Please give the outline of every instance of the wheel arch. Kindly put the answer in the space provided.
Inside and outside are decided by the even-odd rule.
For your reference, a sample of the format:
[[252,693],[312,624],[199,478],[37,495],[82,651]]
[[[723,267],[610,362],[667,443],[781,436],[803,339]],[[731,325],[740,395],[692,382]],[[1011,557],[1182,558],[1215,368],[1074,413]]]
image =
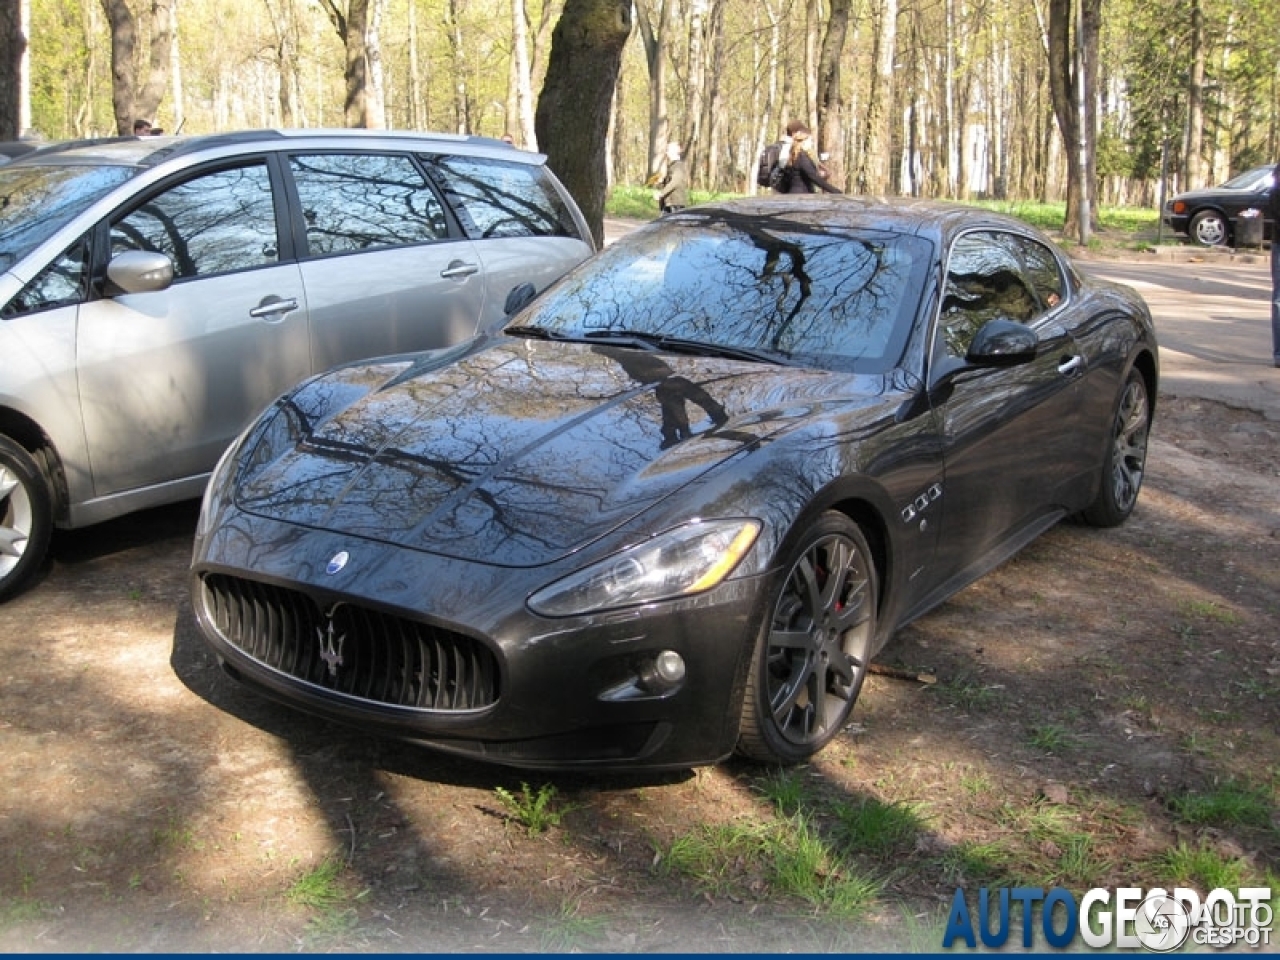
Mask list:
[[49,485],[55,523],[61,523],[66,520],[68,499],[64,473],[57,451],[49,437],[37,423],[29,417],[11,408],[0,406],[0,434],[8,437],[26,450],[43,470]]
[[1143,378],[1147,389],[1148,399],[1148,405],[1153,415],[1156,408],[1157,401],[1158,379],[1157,361],[1153,353],[1147,349],[1143,349],[1132,359],[1132,368],[1137,369]]

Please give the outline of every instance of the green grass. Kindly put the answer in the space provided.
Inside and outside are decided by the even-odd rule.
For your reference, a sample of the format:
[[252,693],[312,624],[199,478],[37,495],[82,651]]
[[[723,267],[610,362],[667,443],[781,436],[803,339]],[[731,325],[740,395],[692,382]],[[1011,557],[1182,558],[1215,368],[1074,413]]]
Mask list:
[[1220,887],[1237,888],[1246,884],[1247,876],[1244,864],[1240,860],[1227,858],[1205,843],[1193,848],[1183,841],[1177,847],[1167,850],[1156,859],[1155,870],[1173,884],[1188,884],[1206,891]]
[[567,899],[560,904],[558,911],[538,924],[540,947],[544,952],[567,953],[583,952],[587,941],[597,939],[604,933],[606,924],[602,917],[584,914],[579,900]]
[[[1159,212],[1152,208],[1102,206],[1097,213],[1100,230],[1131,235],[1135,245],[1144,245],[1154,240],[1159,224]],[[968,201],[970,205],[1010,215],[1053,234],[1062,229],[1065,216],[1065,202],[1043,203],[1035,201]],[[606,200],[605,216],[645,220],[653,219],[659,214],[653,198],[654,189],[635,185],[619,185],[614,188]],[[689,196],[692,205],[741,195],[693,190]]]
[[515,794],[501,786],[495,788],[495,794],[514,820],[522,825],[530,837],[536,836],[553,827],[558,827],[569,808],[558,808],[554,803],[557,793],[553,784],[543,784],[534,792],[527,783],[522,782],[519,793]]
[[341,880],[343,865],[340,861],[327,857],[316,866],[299,877],[285,892],[285,899],[297,905],[325,911],[331,911],[349,899]]
[[662,860],[666,871],[684,874],[710,895],[758,899],[793,896],[830,915],[848,918],[860,913],[878,897],[883,882],[841,857],[802,814],[772,821],[703,826],[674,840]]
[[786,770],[777,770],[754,785],[759,793],[772,803],[778,813],[788,815],[798,812],[802,803],[806,798],[805,786],[802,774],[798,771]]
[[1028,742],[1036,749],[1049,754],[1059,754],[1075,745],[1074,739],[1066,729],[1056,724],[1046,723],[1033,727],[1029,733]]
[[868,798],[856,803],[841,803],[836,805],[834,812],[839,825],[837,833],[843,845],[851,852],[881,856],[908,849],[913,846],[924,825],[916,806],[902,803],[884,803],[873,798]]
[[1169,809],[1180,820],[1189,824],[1221,827],[1238,826],[1265,828],[1270,825],[1273,807],[1270,791],[1231,780],[1225,782],[1206,792],[1187,792],[1169,800]]

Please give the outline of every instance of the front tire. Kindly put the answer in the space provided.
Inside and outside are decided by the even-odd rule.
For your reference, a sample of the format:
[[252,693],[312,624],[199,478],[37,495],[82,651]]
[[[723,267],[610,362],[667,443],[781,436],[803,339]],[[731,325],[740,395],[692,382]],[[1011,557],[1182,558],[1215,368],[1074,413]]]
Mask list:
[[44,473],[26,450],[6,437],[0,435],[0,601],[6,600],[23,587],[39,568],[47,552],[52,532],[52,503],[49,486]]
[[827,511],[784,554],[780,568],[785,572],[774,590],[754,650],[743,701],[737,753],[764,763],[796,764],[823,748],[843,728],[861,688],[873,647],[878,621],[878,574],[866,539],[857,525],[843,514]]
[[1228,227],[1225,218],[1215,210],[1206,210],[1198,213],[1191,220],[1189,230],[1191,237],[1199,244],[1206,247],[1224,246],[1228,243]]
[[1136,504],[1144,476],[1151,418],[1151,410],[1146,382],[1139,370],[1131,369],[1113,415],[1111,441],[1100,474],[1099,489],[1094,501],[1081,515],[1087,524],[1099,527],[1113,527],[1122,524],[1130,515]]

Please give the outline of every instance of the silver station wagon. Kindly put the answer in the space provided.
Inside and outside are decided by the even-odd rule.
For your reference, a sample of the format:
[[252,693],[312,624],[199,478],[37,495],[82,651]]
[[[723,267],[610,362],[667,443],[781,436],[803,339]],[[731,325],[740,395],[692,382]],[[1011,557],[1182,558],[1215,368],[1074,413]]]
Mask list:
[[48,146],[0,167],[0,600],[12,595],[40,568],[54,527],[78,528],[145,508],[199,496],[216,460],[238,432],[277,396],[301,380],[342,361],[448,346],[500,325],[512,291],[540,290],[595,251],[591,235],[579,209],[539,156],[487,138],[367,131],[253,131],[211,136],[123,138]]

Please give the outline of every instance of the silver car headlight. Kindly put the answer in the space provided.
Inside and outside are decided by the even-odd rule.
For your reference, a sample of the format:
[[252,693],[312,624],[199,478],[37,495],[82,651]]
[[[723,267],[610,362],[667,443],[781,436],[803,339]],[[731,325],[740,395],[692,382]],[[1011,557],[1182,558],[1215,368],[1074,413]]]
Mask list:
[[535,592],[528,600],[529,608],[539,615],[550,617],[573,616],[698,594],[720,584],[737,566],[757,539],[762,524],[752,519],[693,521],[599,561]]

